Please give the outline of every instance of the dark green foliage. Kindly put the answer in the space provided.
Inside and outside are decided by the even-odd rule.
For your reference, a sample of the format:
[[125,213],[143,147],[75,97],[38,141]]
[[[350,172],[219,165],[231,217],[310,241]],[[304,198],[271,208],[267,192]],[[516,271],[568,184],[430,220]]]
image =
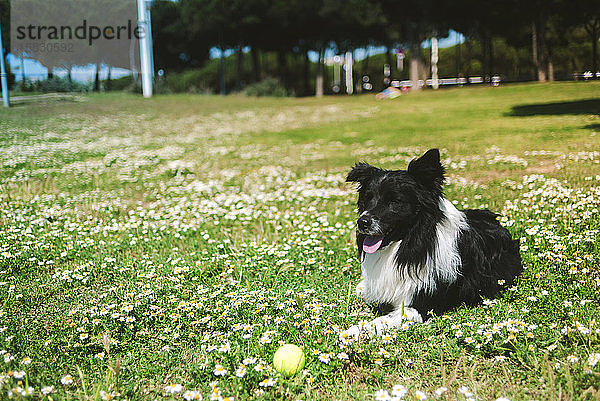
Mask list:
[[[133,84],[132,77],[130,76],[125,76],[120,78],[114,79],[111,80],[111,90],[117,90],[115,91],[125,90],[132,86]],[[103,82],[104,87],[108,86],[107,85],[106,81],[103,81]]]
[[50,79],[35,81],[26,81],[22,86],[22,90],[25,92],[40,92],[44,93],[53,92],[89,92],[92,88],[91,83],[83,83],[75,81],[71,81],[66,77],[54,76]]
[[288,95],[287,91],[281,84],[277,79],[269,77],[264,80],[250,85],[246,87],[245,92],[246,96],[254,96],[259,97],[264,96],[283,97]]
[[217,76],[216,71],[208,72],[205,70],[211,65],[207,65],[204,69],[194,69],[179,73],[176,73],[168,75],[165,80],[167,86],[168,86],[175,92],[199,93],[203,93],[210,90],[207,81],[212,81],[214,84],[213,88],[216,88]]

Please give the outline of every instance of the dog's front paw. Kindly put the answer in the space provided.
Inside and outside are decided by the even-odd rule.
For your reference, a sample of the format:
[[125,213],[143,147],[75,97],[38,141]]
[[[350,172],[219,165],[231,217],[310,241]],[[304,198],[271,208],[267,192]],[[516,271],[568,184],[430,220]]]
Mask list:
[[339,337],[342,343],[346,345],[359,340],[371,338],[382,335],[389,329],[389,322],[386,316],[375,319],[370,322],[361,322],[357,325],[352,326],[347,330],[339,334]]
[[362,331],[358,325],[353,325],[348,329],[344,331],[339,334],[339,338],[342,343],[342,344],[347,345],[360,339],[361,333]]
[[339,334],[339,338],[343,345],[347,345],[359,340],[361,337],[365,337],[368,335],[367,324],[366,322],[362,322],[357,325],[354,325]]
[[380,336],[382,335],[388,330],[389,326],[389,321],[387,317],[388,316],[383,316],[376,319],[372,321],[368,324],[368,330],[372,335],[376,336]]

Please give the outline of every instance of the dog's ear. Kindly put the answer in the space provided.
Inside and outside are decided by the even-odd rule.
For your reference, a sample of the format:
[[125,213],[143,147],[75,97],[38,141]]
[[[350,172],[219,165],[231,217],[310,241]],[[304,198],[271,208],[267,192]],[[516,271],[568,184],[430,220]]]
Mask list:
[[346,182],[357,182],[363,184],[371,179],[382,170],[371,165],[367,163],[361,162],[355,164],[351,171],[347,174]]
[[408,173],[424,186],[429,187],[433,186],[441,188],[444,178],[444,168],[441,163],[440,158],[440,154],[438,149],[431,149],[422,156],[409,162]]

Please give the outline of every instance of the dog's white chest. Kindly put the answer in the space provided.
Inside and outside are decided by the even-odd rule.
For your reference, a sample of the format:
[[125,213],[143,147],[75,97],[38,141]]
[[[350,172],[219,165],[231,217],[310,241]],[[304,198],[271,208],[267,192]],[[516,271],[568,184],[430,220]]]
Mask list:
[[399,272],[395,257],[401,241],[391,243],[386,247],[371,254],[365,253],[361,263],[362,279],[361,285],[362,295],[366,302],[371,303],[388,303],[399,308],[402,304],[408,305],[412,299],[417,287],[416,282]]

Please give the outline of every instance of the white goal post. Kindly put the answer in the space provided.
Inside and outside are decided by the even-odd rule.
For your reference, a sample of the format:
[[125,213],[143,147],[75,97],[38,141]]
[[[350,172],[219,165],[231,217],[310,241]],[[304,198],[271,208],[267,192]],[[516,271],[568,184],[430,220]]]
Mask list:
[[143,27],[143,36],[139,38],[140,44],[140,57],[142,80],[142,88],[143,96],[147,98],[152,97],[153,91],[152,85],[153,81],[152,40],[150,14],[149,8],[152,3],[145,0],[137,0],[138,12],[138,24]]

